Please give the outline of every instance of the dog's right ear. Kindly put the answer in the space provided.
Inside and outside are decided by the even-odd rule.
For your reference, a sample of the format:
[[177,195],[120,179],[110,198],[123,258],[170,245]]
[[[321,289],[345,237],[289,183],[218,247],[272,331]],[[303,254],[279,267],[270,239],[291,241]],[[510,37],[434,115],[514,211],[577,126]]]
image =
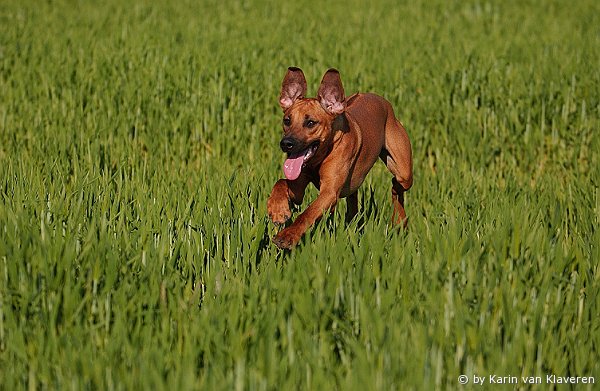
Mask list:
[[293,103],[297,100],[305,97],[307,90],[307,83],[304,75],[301,69],[296,67],[289,67],[287,72],[283,80],[279,103],[282,109],[285,110],[293,105]]

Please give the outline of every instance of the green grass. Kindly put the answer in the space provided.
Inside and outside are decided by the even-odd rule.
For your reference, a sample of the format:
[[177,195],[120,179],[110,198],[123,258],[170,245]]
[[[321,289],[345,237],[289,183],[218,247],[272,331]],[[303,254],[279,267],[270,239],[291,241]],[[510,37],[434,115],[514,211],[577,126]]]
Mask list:
[[[600,8],[596,1],[388,2],[227,2],[11,1],[0,3],[0,389],[212,389],[357,389],[480,389],[458,384],[458,376],[595,376],[596,385],[576,385],[575,390],[598,389],[600,382],[600,135]],[[415,184],[405,198],[411,226],[406,234],[391,229],[390,173],[378,162],[360,190],[361,223],[343,224],[344,206],[307,233],[297,250],[283,254],[269,242],[275,230],[266,217],[266,198],[281,172],[279,88],[287,66],[302,66],[307,76],[311,96],[328,66],[340,69],[346,92],[371,91],[389,98],[407,128],[413,144]],[[521,383],[488,389],[529,388]],[[318,194],[310,190],[306,203]]]

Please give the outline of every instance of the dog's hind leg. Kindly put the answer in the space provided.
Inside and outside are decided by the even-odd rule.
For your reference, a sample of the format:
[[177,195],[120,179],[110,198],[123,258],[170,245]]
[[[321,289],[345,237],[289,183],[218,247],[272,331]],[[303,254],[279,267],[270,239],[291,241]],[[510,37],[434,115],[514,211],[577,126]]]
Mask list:
[[392,180],[392,201],[394,209],[392,219],[393,224],[403,224],[405,228],[408,222],[404,206],[404,192],[408,190],[412,185],[413,180],[412,171],[412,158],[411,145],[406,131],[400,122],[391,116],[388,120],[385,131],[385,145],[380,155],[388,169],[394,176]]
[[358,197],[357,192],[355,192],[347,197],[346,198],[346,204],[347,206],[345,218],[346,222],[348,223],[355,217],[358,212]]

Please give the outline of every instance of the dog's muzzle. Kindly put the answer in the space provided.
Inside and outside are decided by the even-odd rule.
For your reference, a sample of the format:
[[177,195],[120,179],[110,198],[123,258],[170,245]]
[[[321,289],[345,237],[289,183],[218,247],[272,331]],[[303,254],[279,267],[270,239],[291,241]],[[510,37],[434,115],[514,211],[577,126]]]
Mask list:
[[280,142],[280,148],[281,148],[283,152],[289,153],[290,152],[295,148],[298,143],[294,138],[290,137],[284,137]]

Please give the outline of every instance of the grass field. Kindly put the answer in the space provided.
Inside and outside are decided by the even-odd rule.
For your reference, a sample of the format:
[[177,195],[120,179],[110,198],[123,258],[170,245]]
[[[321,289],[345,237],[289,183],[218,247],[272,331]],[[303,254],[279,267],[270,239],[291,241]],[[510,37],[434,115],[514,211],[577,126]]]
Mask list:
[[[596,383],[557,387],[561,389],[600,389],[600,5],[595,1],[378,1],[278,2],[162,1],[4,1],[0,3],[0,390],[99,390],[158,389],[313,390],[550,389],[546,376],[593,376]],[[266,200],[275,181],[282,176],[281,113],[277,101],[284,72],[291,64],[305,69],[311,97],[327,67],[339,68],[347,93],[371,91],[386,96],[407,128],[413,144],[415,183],[405,199],[411,227],[404,233],[391,229],[390,173],[378,162],[360,190],[361,221],[343,225],[344,204],[307,234],[298,248],[285,254],[269,242],[276,230],[266,217]],[[490,375],[518,377],[518,384],[490,385]],[[542,385],[525,385],[523,376],[541,376]],[[486,387],[473,386],[474,376],[486,377]],[[458,375],[468,375],[469,385],[460,385]],[[307,193],[306,204],[318,194],[314,189]]]

